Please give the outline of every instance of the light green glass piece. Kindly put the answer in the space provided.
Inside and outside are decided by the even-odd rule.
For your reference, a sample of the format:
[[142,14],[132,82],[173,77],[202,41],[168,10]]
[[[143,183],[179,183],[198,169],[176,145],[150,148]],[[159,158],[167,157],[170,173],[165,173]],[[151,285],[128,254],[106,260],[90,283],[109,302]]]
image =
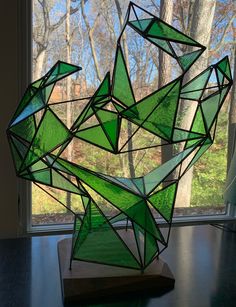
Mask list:
[[208,69],[182,87],[181,94],[181,98],[197,100],[201,97],[203,91],[208,79],[209,79],[210,75],[212,70],[208,68]]
[[59,145],[67,140],[70,136],[68,129],[59,120],[54,114],[51,110],[47,110],[45,114],[42,122],[38,129],[38,130],[33,140],[32,144],[30,148],[33,151],[29,151],[27,155],[24,163],[24,167],[30,165],[48,152],[59,146]]
[[175,196],[177,185],[178,184],[174,183],[163,189],[149,196],[148,200],[157,211],[165,218],[167,222],[171,222],[172,212],[172,208],[173,210]]
[[78,131],[75,135],[77,137],[81,139],[89,142],[93,144],[113,152],[113,148],[108,139],[107,136],[100,125],[98,125],[87,129]]
[[181,66],[185,71],[189,69],[189,67],[193,64],[203,51],[204,50],[200,49],[199,50],[186,54],[183,55],[178,58],[179,62],[180,62]]
[[142,19],[130,21],[129,23],[136,28],[141,31],[145,31],[146,29],[152,21],[153,19],[154,18],[149,18],[147,19]]

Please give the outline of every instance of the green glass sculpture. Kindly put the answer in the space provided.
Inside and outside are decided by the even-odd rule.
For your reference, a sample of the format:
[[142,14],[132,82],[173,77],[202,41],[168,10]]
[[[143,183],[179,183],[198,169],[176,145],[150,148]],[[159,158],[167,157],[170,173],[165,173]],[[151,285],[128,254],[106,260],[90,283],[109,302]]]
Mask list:
[[[83,213],[71,212],[75,214],[71,259],[143,270],[167,247],[178,183],[181,178],[213,143],[218,113],[230,89],[232,81],[228,58],[226,57],[208,68],[187,83],[183,81],[185,74],[206,48],[146,11],[150,18],[139,19],[136,10],[141,8],[130,2],[122,32],[117,42],[117,47],[112,79],[109,72],[77,118],[69,130],[49,103],[51,94],[57,82],[73,73],[78,72],[81,68],[61,61],[57,62],[46,75],[31,84],[27,89],[9,125],[7,132],[17,175],[30,181],[70,192],[80,196],[83,204]],[[61,154],[73,139],[78,138],[91,144],[91,149],[95,146],[119,156],[124,146],[119,143],[121,126],[123,119],[162,139],[168,144],[177,144],[184,141],[184,148],[169,160],[141,177],[133,178],[116,177],[90,169],[62,158]],[[122,33],[126,27],[130,27],[145,39],[175,59],[182,70],[182,75],[139,101],[135,99],[121,44]],[[198,104],[188,131],[176,125],[180,110],[179,105],[181,99],[193,100]],[[195,47],[194,52],[186,52],[180,56],[175,53],[172,43],[177,43]],[[163,233],[154,217],[157,214],[169,226],[167,235]],[[213,73],[217,79],[217,84],[208,95],[203,95],[208,89],[207,84]],[[108,215],[103,204],[94,199],[94,193],[108,203],[115,213]],[[120,230],[122,227],[129,230],[133,237],[132,245],[124,239]],[[98,124],[84,126],[94,115]],[[126,144],[138,133],[138,129],[127,139]],[[131,18],[131,10],[136,19]],[[106,108],[108,104],[113,108]]]

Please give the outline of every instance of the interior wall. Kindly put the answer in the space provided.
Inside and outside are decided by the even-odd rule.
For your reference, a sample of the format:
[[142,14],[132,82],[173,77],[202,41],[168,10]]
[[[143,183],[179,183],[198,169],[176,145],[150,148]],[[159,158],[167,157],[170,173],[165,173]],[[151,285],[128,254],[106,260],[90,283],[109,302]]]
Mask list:
[[0,124],[0,167],[1,171],[0,182],[0,238],[9,238],[18,236],[21,232],[20,221],[20,217],[18,205],[18,188],[21,183],[17,178],[15,172],[6,135],[6,129],[15,109],[19,102],[24,86],[28,80],[22,76],[26,75],[27,66],[22,59],[27,57],[22,48],[21,48],[26,40],[26,31],[20,25],[20,21],[26,22],[25,14],[19,14],[19,8],[25,9],[26,2],[30,3],[32,1],[26,0],[13,0],[11,1],[5,1],[0,12],[0,28],[1,40],[0,57],[1,61],[0,84],[1,91]]

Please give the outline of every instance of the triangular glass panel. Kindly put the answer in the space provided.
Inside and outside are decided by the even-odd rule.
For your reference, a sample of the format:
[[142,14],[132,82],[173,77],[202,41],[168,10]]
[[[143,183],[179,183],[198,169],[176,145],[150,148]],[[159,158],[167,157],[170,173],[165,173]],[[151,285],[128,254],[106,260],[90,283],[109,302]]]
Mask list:
[[98,125],[76,132],[75,136],[90,143],[94,145],[96,145],[109,151],[113,152],[113,150],[114,150],[102,128],[100,125]]
[[[96,262],[120,266],[135,268],[139,268],[140,266],[138,262],[128,248],[123,242],[119,236],[102,213],[92,201],[91,204],[91,214],[87,213],[90,210],[86,210],[86,214],[80,231],[80,235],[77,240],[73,252],[73,258],[76,259],[83,260],[91,262]],[[94,231],[89,231],[92,229]]]
[[184,43],[187,45],[199,46],[199,44],[197,42],[170,26],[159,19],[152,24],[152,25],[148,32],[148,35],[159,38],[167,40],[172,41],[183,43]]
[[184,71],[187,71],[190,67],[197,59],[201,54],[203,51],[204,50],[200,49],[199,50],[191,52],[187,54],[185,54],[179,57],[178,60],[180,63],[180,64]]
[[[31,145],[30,150],[32,150],[28,153],[24,163],[25,166],[30,165],[34,162],[36,162],[37,158],[43,156],[58,146],[59,146],[68,139],[70,135],[67,129],[54,114],[51,110],[47,110],[35,136]],[[58,133],[54,133],[55,130]]]
[[176,192],[177,185],[178,184],[174,183],[152,195],[148,198],[148,200],[157,211],[165,218],[167,222],[171,222],[170,221],[172,217],[172,214],[174,203]]
[[135,103],[135,100],[131,85],[131,84],[125,61],[122,51],[120,47],[117,47],[117,50],[115,64],[113,75],[113,86],[112,93],[116,99],[120,100],[124,105],[129,106]]

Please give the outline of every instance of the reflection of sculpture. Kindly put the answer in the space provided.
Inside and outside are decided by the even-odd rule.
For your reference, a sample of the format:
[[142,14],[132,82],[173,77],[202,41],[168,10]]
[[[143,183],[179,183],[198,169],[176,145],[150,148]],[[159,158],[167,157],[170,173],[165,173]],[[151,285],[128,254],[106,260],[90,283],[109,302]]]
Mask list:
[[[183,79],[186,72],[202,53],[205,48],[187,36],[176,30],[152,15],[145,19],[138,19],[136,12],[137,6],[130,3],[124,28],[129,26],[143,37],[176,59],[183,72],[181,76],[139,101],[135,100],[119,37],[112,79],[111,82],[109,72],[95,93],[81,112],[70,129],[60,120],[49,101],[56,82],[82,68],[59,61],[46,75],[29,86],[14,115],[8,129],[8,135],[17,173],[20,177],[80,195],[83,203],[83,214],[75,214],[72,253],[72,259],[94,262],[143,270],[167,247],[169,235],[165,236],[159,228],[154,218],[156,214],[165,221],[170,229],[178,181],[209,147],[213,143],[218,113],[224,101],[232,83],[228,59],[227,57],[208,68],[188,83],[183,84]],[[169,144],[185,143],[184,148],[171,159],[142,177],[134,178],[113,177],[108,174],[100,173],[63,159],[61,154],[73,138],[79,138],[114,154],[120,154],[125,145],[120,148],[119,142],[122,120],[129,122],[136,128],[127,143],[141,128]],[[181,118],[179,105],[182,98],[196,103],[196,111],[188,130],[181,129],[177,119]],[[177,56],[172,45],[174,43],[195,47],[194,51]],[[129,220],[130,242],[124,238],[124,232],[115,227],[116,223]],[[215,73],[217,85],[209,88],[209,80]],[[97,124],[88,124],[91,118],[96,118]],[[97,194],[107,205],[102,204],[96,199]],[[136,19],[130,20],[132,12]],[[107,215],[107,207],[111,209]]]

